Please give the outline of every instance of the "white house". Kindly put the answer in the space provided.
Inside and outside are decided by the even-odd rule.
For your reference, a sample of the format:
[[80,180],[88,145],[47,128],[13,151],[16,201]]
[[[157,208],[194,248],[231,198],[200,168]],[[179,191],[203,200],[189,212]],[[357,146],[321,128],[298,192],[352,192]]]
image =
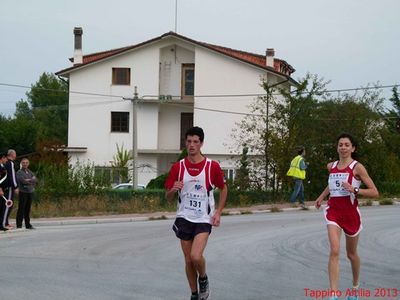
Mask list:
[[[288,88],[296,83],[290,76],[295,70],[285,61],[274,57],[274,49],[268,49],[264,56],[197,41],[173,32],[169,32],[139,44],[86,55],[82,55],[82,28],[74,28],[75,48],[72,66],[55,74],[69,79],[69,102],[68,151],[72,163],[89,161],[97,166],[108,168],[116,152],[116,144],[127,149],[136,149],[137,156],[138,183],[145,184],[160,174],[167,172],[183,148],[182,137],[187,129],[193,125],[202,127],[205,132],[203,153],[210,158],[219,161],[229,178],[233,176],[235,167],[235,157],[232,158],[231,146],[234,142],[231,137],[232,130],[248,110],[248,106],[258,94],[266,93],[260,85],[262,77],[272,83],[285,81],[284,86]],[[137,147],[134,148],[135,133],[137,133]],[[137,98],[133,96],[137,87]],[[136,100],[123,100],[129,98]],[[135,111],[137,117],[134,121]]]

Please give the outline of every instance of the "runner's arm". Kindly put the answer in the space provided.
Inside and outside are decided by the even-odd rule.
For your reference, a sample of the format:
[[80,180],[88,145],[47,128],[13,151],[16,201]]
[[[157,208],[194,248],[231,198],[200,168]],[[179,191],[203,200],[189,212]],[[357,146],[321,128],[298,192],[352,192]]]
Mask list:
[[179,166],[178,164],[174,164],[171,168],[167,178],[165,181],[165,187],[166,191],[165,196],[168,202],[174,199],[177,192],[179,190],[183,187],[183,183],[178,181],[179,171]]
[[167,200],[170,201],[174,199],[175,195],[183,186],[183,182],[181,181],[175,181],[173,187],[167,190],[165,195]]
[[[324,190],[316,200],[315,202],[315,206],[318,210],[319,209],[324,199],[330,194],[329,190],[329,186],[326,186],[326,188]],[[333,163],[331,162],[327,164],[328,173],[332,167]]]
[[[379,193],[373,181],[370,177],[366,169],[362,164],[358,163],[355,168],[355,175],[360,178],[362,182],[366,185],[367,188],[363,189],[359,189],[358,194],[359,195],[366,197],[377,198],[379,197]],[[354,193],[354,187],[352,192]]]
[[219,200],[217,209],[216,209],[212,218],[212,225],[215,226],[219,226],[220,224],[220,220],[223,208],[225,207],[228,191],[227,185],[225,183],[224,186],[220,191],[219,196]]
[[330,193],[329,191],[329,187],[328,185],[316,200],[315,202],[315,206],[317,209],[320,208],[321,205],[324,200],[329,194]]

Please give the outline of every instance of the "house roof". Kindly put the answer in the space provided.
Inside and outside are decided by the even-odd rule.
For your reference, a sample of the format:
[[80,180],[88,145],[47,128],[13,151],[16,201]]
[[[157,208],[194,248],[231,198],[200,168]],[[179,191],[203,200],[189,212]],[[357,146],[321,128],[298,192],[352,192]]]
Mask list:
[[[113,56],[150,44],[168,37],[175,37],[219,53],[233,58],[283,76],[292,81],[295,82],[290,76],[295,70],[292,66],[285,61],[274,57],[274,67],[270,67],[266,65],[266,56],[243,51],[198,41],[189,38],[171,31],[160,36],[135,45],[128,46],[95,53],[84,55],[82,64],[76,64],[73,66],[59,71],[54,74],[64,76],[72,71]],[[69,58],[72,63],[74,58]]]

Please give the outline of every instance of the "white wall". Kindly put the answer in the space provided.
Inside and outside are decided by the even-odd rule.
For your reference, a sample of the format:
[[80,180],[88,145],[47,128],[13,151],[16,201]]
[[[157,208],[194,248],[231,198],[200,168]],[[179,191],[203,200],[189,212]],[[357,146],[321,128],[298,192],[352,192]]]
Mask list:
[[[70,74],[70,100],[68,146],[73,147],[88,147],[88,152],[78,155],[84,159],[89,159],[98,165],[107,165],[116,152],[116,142],[131,150],[132,144],[132,102],[122,99],[122,97],[132,97],[134,92],[134,86],[138,87],[139,95],[148,94],[156,94],[158,90],[158,64],[159,52],[158,48],[150,47],[145,50],[140,49],[128,55],[121,56],[83,68]],[[138,147],[157,149],[157,128],[158,112],[156,107],[144,108],[139,104],[138,111],[138,132]],[[111,111],[125,111],[130,113],[130,124],[129,133],[111,133]],[[131,68],[131,86],[120,86],[112,85],[112,67],[126,67]],[[80,92],[118,96],[120,97],[83,95],[73,92]],[[142,128],[148,129],[152,134],[145,134]]]
[[[217,53],[211,52],[200,47],[196,47],[195,86],[195,95],[235,95],[265,93],[260,85],[261,81],[261,77],[265,71]],[[256,98],[252,96],[244,97],[225,97],[195,98],[194,124],[201,127],[205,130],[205,143],[203,147],[204,153],[215,154],[228,154],[232,143],[231,136],[232,130],[236,127],[235,123],[240,121],[244,115],[195,109],[198,108],[205,108],[209,109],[242,113],[249,113],[248,105]]]
[[150,180],[158,176],[157,171],[158,167],[157,166],[157,157],[154,155],[140,155],[138,158],[138,164],[137,162],[138,170],[138,184],[143,184],[147,185]]
[[159,125],[160,123],[159,132],[159,148],[165,150],[176,150],[180,149],[180,145],[181,119],[181,112],[193,112],[191,107],[184,106],[164,105],[160,106],[159,119]]
[[139,103],[137,108],[138,128],[138,133],[137,131],[138,139],[138,145],[139,149],[150,149],[154,150],[158,149],[158,130],[159,126],[158,121],[158,114],[159,109],[158,104],[154,103]]
[[181,72],[182,64],[194,63],[194,49],[190,50],[177,45],[181,44],[178,41],[178,44],[172,44],[160,49],[160,95],[164,95],[181,96]]

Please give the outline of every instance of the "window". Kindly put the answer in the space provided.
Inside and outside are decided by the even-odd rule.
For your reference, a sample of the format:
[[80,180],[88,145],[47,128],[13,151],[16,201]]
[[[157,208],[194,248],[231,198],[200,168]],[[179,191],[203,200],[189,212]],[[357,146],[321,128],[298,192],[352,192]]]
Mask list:
[[129,112],[111,112],[111,132],[129,132]]
[[118,168],[102,166],[95,166],[94,169],[94,175],[96,182],[100,183],[105,186],[111,184],[109,183],[114,183],[119,184],[121,181],[122,176],[121,173],[125,173],[125,174],[129,173],[127,168]]
[[95,180],[99,180],[102,182],[111,182],[112,174],[112,168],[110,167],[95,166],[94,169],[94,174]]
[[130,78],[131,72],[130,68],[112,68],[112,84],[115,85],[130,85]]
[[226,180],[232,180],[232,182],[235,178],[235,170],[233,169],[224,169],[222,170],[224,174]]
[[182,98],[193,98],[194,94],[194,64],[182,64]]

